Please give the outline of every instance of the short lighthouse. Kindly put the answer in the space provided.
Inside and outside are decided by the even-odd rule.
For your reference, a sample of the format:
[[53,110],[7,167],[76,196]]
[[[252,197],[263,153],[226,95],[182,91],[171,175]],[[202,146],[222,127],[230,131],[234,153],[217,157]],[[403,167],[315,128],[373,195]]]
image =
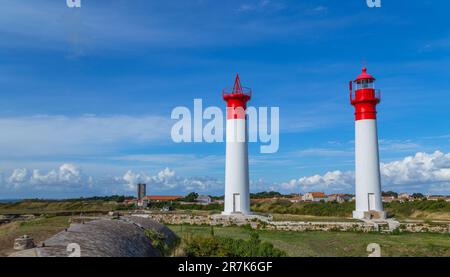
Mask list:
[[381,97],[381,91],[375,88],[375,79],[372,75],[368,74],[366,68],[363,68],[361,73],[355,80],[350,82],[350,99],[351,103],[355,108],[355,184],[356,208],[352,216],[357,219],[385,219],[386,215],[383,209],[381,194],[381,188],[377,124],[376,118],[377,116],[376,106],[380,103]]
[[226,152],[225,175],[225,188],[224,211],[222,214],[227,215],[238,214],[242,214],[246,215],[250,214],[249,176],[248,153],[248,146],[247,142],[248,138],[247,129],[246,114],[247,102],[251,99],[252,93],[251,89],[242,86],[240,80],[239,75],[237,75],[232,89],[223,89],[223,99],[227,102],[226,138]]

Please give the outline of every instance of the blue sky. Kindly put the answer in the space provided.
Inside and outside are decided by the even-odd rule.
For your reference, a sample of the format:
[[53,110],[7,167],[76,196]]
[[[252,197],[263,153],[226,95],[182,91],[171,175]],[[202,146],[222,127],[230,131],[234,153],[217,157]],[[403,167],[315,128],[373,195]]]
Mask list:
[[369,9],[364,0],[339,1],[335,0],[297,1],[254,0],[240,1],[140,1],[83,0],[81,9],[68,9],[64,0],[0,0],[0,177],[0,198],[85,196],[116,193],[134,194],[134,183],[142,180],[149,184],[149,192],[157,194],[181,194],[194,190],[201,193],[222,194],[223,188],[225,144],[221,143],[174,144],[170,138],[171,112],[175,106],[193,107],[194,98],[202,98],[204,106],[224,106],[220,90],[231,85],[238,71],[243,84],[253,88],[252,106],[280,106],[280,150],[273,154],[259,154],[259,144],[250,144],[251,191],[272,189],[287,192],[318,190],[329,192],[353,192],[353,147],[354,131],[353,110],[348,101],[348,81],[357,76],[364,65],[376,77],[383,94],[378,116],[383,189],[450,194],[450,66],[450,22],[447,13],[450,7],[449,1],[382,1],[382,8]]

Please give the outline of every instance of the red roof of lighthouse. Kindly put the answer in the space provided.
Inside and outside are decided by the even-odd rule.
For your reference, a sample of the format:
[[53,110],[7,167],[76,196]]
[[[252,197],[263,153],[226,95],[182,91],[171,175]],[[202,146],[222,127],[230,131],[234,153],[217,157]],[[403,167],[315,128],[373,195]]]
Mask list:
[[234,88],[225,88],[223,91],[224,98],[226,95],[235,96],[244,95],[250,98],[252,94],[252,92],[251,88],[243,87],[240,80],[239,74],[237,74],[236,77],[233,87]]
[[363,67],[362,69],[362,73],[354,80],[355,82],[361,80],[375,80],[375,78],[371,75],[367,73],[367,71],[366,67]]
[[232,92],[234,94],[241,94],[243,93],[243,89],[241,84],[239,74],[237,74],[236,77]]

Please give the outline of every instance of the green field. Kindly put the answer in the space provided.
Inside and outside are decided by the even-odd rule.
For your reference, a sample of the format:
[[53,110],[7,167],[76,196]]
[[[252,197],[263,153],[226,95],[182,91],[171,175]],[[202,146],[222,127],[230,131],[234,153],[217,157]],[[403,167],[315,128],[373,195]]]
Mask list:
[[[378,243],[381,247],[382,256],[434,256],[436,257],[441,256],[450,257],[450,234],[410,233],[405,233],[396,235],[390,234],[368,233],[336,232],[295,232],[273,231],[258,231],[261,240],[270,242],[277,248],[286,252],[288,256],[301,257],[324,257],[329,256],[334,257],[367,256],[366,248],[369,243]],[[170,228],[182,238],[191,235],[210,235],[211,229],[209,226],[171,225]],[[239,239],[249,239],[249,229],[242,227],[214,227],[214,232],[215,236],[238,238]]]

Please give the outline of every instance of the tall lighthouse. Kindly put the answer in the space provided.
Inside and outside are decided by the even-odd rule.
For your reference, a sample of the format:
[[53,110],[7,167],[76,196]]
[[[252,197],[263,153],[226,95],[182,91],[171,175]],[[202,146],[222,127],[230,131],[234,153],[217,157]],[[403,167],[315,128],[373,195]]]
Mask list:
[[380,90],[375,89],[375,79],[372,75],[368,74],[366,68],[363,68],[361,73],[355,80],[350,82],[350,100],[355,109],[355,179],[356,209],[353,213],[353,217],[358,219],[385,218],[386,215],[383,209],[381,194],[381,188],[378,141],[376,115],[377,115],[376,106],[380,103],[381,97]]
[[252,92],[250,88],[242,87],[239,76],[237,74],[233,88],[231,90],[223,89],[223,98],[227,104],[226,139],[226,153],[225,176],[225,188],[224,215],[241,214],[247,215],[250,214],[249,177],[248,152],[248,147],[247,142],[248,136],[247,132],[246,111],[247,103],[251,98]]

